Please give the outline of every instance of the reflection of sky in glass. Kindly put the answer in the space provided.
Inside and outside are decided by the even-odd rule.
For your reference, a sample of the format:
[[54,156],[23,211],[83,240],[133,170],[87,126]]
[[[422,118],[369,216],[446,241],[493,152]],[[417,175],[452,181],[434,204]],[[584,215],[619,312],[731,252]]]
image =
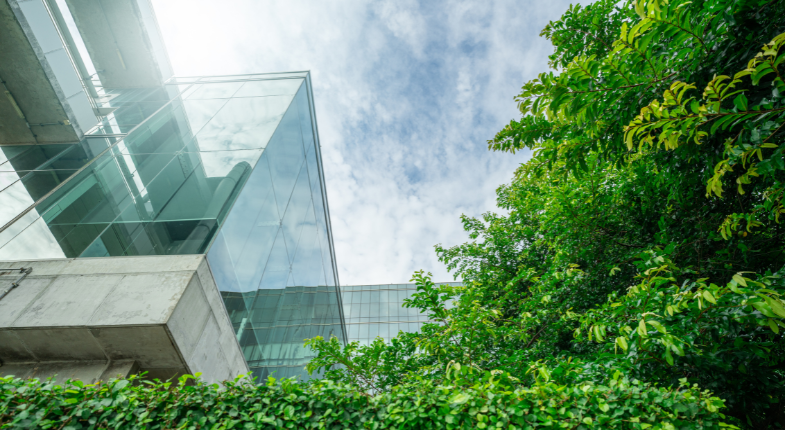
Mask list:
[[[292,100],[292,95],[288,96],[278,96],[230,99],[196,134],[198,146],[201,150],[231,150],[264,148],[276,129],[282,117]],[[208,87],[212,85],[204,85]]]
[[232,82],[230,83],[221,83],[206,85],[202,85],[191,93],[183,98],[187,99],[208,99],[227,98],[231,98],[243,84],[242,82]]
[[246,82],[234,95],[234,97],[257,97],[266,96],[289,95],[296,94],[304,79],[285,79],[265,81]]
[[[211,250],[210,259],[214,262],[213,272],[226,272],[218,277],[229,279],[221,288],[227,291],[249,292],[258,289],[277,289],[295,286],[336,285],[331,269],[324,268],[325,262],[332,266],[330,247],[326,237],[320,237],[318,224],[325,224],[326,215],[322,204],[323,196],[318,169],[309,169],[305,152],[313,153],[316,146],[305,86],[300,86],[296,98],[305,100],[304,104],[291,102],[291,96],[264,96],[257,99],[271,101],[289,97],[288,103],[279,103],[287,109],[280,114],[280,120],[265,150],[220,232],[218,241],[221,245]],[[267,93],[287,92],[296,87],[290,81],[285,85],[272,86],[265,82]],[[215,117],[197,135],[198,141]],[[262,92],[265,88],[256,85],[252,91]],[[224,108],[228,110],[231,104],[239,99],[231,99]],[[266,110],[268,115],[277,114],[275,110]],[[227,151],[237,153],[247,151]],[[325,275],[327,269],[331,275]]]
[[[247,359],[258,376],[278,371],[288,374],[302,374],[302,366],[310,357],[302,345],[304,337],[337,335],[343,340],[343,331],[321,169],[310,93],[305,75],[275,80],[268,75],[261,81],[246,76],[215,83],[195,83],[170,101],[169,92],[152,89],[103,90],[98,101],[102,108],[115,110],[107,114],[93,133],[129,133],[125,136],[94,138],[85,146],[93,148],[90,163],[57,167],[62,172],[82,170],[0,234],[0,260],[103,256],[206,253],[216,283],[224,296]],[[1,226],[35,203],[25,184],[30,175],[19,181],[20,172],[0,169],[0,212]],[[9,152],[0,154],[0,165],[16,163]],[[99,158],[92,157],[109,147]]]
[[[17,172],[13,171],[0,171],[0,191],[1,191],[18,180],[19,180],[20,176]],[[0,214],[0,219],[2,216]]]
[[[84,141],[78,144],[24,145],[13,145],[0,148],[1,159],[0,164],[0,227],[7,226],[0,234],[0,246],[5,248],[0,254],[7,260],[16,260],[28,258],[54,258],[63,256],[52,233],[45,226],[44,222],[35,222],[40,218],[38,210],[32,209],[12,224],[5,226],[11,221],[35,204],[36,200],[41,198],[70,176],[92,156],[93,150],[103,150],[96,143]],[[20,232],[24,232],[25,241],[19,240],[6,247]]]
[[0,193],[0,200],[3,202],[0,205],[0,225],[4,225],[10,221],[25,209],[34,203],[34,201],[24,186],[21,182],[16,182],[15,184],[10,186],[1,192]]
[[207,100],[183,100],[183,104],[192,134],[196,134],[219,110],[229,100],[225,99],[209,99]]
[[[20,234],[7,245],[0,250],[0,260],[23,260],[34,259],[65,258],[66,256],[49,228],[43,219],[39,218],[24,230],[25,233],[23,241]],[[34,210],[27,215],[38,216],[37,212]]]
[[261,150],[238,150],[236,151],[227,151],[205,152],[200,153],[202,161],[202,165],[206,177],[220,177],[227,176],[232,169],[237,165],[243,162],[247,163],[251,166],[255,166],[262,152]]
[[[387,284],[383,285],[366,285],[342,286],[341,291],[348,341],[357,341],[368,346],[378,336],[387,341],[396,336],[400,331],[409,332],[417,332],[428,319],[426,314],[421,314],[417,308],[406,308],[402,306],[403,300],[409,298],[416,292],[416,284]],[[459,282],[437,283],[441,285],[461,286]]]
[[[324,229],[327,224],[321,173],[315,156],[318,147],[308,90],[302,79],[247,82],[237,89],[226,82],[213,95],[234,94],[218,114],[208,120],[196,135],[199,149],[221,149],[233,153],[242,153],[241,148],[265,148],[208,253],[211,270],[221,291],[246,359],[255,376],[263,378],[272,373],[277,377],[298,376],[308,378],[302,367],[313,355],[302,347],[304,338],[337,336],[343,341],[342,318],[336,278],[333,273],[332,247]],[[259,112],[269,120],[253,123],[248,119]],[[193,93],[193,97],[206,97],[207,91]],[[213,152],[201,152],[202,157]]]
[[3,163],[8,160],[8,155],[7,157],[2,147],[0,147],[0,163]]
[[[303,78],[276,80],[255,80],[246,76],[242,81],[179,85],[167,85],[167,89],[102,89],[97,100],[100,107],[110,110],[93,131],[100,134],[132,132],[123,138],[109,138],[116,142],[108,153],[92,161],[80,175],[40,203],[38,207],[1,232],[0,252],[11,257],[41,253],[41,258],[53,255],[44,244],[60,244],[68,257],[124,254],[128,252],[164,253],[203,252],[228,211],[274,134],[280,142],[264,162],[262,176],[277,178],[268,182],[267,200],[278,213],[275,225],[285,224],[285,230],[274,231],[266,251],[277,250],[268,258],[255,254],[253,265],[271,268],[265,284],[286,286],[298,282],[291,272],[306,210],[312,211],[308,173],[303,167],[304,153],[299,115],[292,102],[296,94],[304,94]],[[12,157],[3,149],[0,166],[8,166],[10,171],[0,172],[0,226],[34,204],[35,198],[25,192],[27,184],[6,160]],[[317,254],[316,266],[322,267],[323,252],[306,252],[305,248],[319,246],[306,239],[299,260]],[[27,246],[32,254],[13,252],[27,242],[35,242],[43,247]],[[290,202],[299,172],[305,175]],[[46,174],[27,175],[32,180],[46,180]],[[70,174],[84,163],[57,174]],[[38,238],[49,226],[49,238]],[[89,140],[87,147],[104,150]],[[111,244],[118,234],[122,243]],[[196,249],[186,243],[201,243]],[[213,220],[213,224],[192,223]],[[133,245],[143,239],[147,245]],[[313,275],[299,278],[313,279]]]
[[81,58],[89,75],[95,75],[93,79],[97,79],[96,69],[93,64],[86,47],[82,39],[77,26],[72,16],[65,0],[55,0],[65,22],[66,22],[67,30],[61,29],[63,31],[68,31],[71,35],[77,48],[78,54]]

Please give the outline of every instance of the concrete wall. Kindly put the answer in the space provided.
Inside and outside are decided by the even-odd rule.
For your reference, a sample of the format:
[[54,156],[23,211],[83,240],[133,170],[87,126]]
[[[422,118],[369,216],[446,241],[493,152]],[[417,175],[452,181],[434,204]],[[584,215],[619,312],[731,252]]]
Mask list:
[[57,374],[58,378],[75,377],[88,382],[141,371],[149,371],[149,377],[166,379],[186,373],[202,372],[204,379],[211,382],[227,380],[249,371],[204,255],[181,255],[66,259],[25,262],[0,262],[0,291],[9,287],[19,273],[15,269],[32,266],[33,271],[0,302],[0,374],[14,374],[20,377],[46,377]]

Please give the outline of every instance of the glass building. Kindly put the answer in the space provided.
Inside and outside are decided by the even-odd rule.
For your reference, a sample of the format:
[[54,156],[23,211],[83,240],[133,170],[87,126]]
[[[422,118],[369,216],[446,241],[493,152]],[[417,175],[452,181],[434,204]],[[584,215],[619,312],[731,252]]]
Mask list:
[[[31,132],[18,138],[0,135],[0,261],[101,257],[205,254],[246,359],[255,377],[303,375],[310,352],[303,348],[303,339],[316,336],[345,338],[341,302],[309,72],[222,76],[172,77],[161,41],[146,44],[149,59],[121,55],[126,42],[120,39],[116,48],[103,46],[84,2],[31,0],[13,11],[21,22],[25,17],[35,32],[35,17],[50,16],[57,32],[38,31],[38,41],[57,37],[66,56],[59,66],[77,76],[74,96],[65,100],[86,99],[92,112],[82,109],[80,118],[50,123],[64,130],[59,138],[43,139],[45,124],[31,122],[22,86],[7,93]],[[140,14],[140,29],[151,28],[148,3],[134,0],[121,2]],[[123,19],[122,11],[107,6],[106,20]],[[160,79],[135,79],[157,69]],[[138,63],[145,61],[156,63],[157,68]],[[63,100],[64,112],[73,112]]]
[[[340,287],[343,300],[343,312],[345,316],[347,336],[347,342],[357,341],[361,344],[368,345],[379,336],[388,342],[400,332],[414,332],[419,331],[423,324],[429,321],[426,315],[421,313],[415,308],[406,308],[402,306],[404,299],[411,298],[412,294],[416,293],[416,284],[409,283],[405,284],[359,285]],[[460,282],[437,283],[441,285],[462,286]]]

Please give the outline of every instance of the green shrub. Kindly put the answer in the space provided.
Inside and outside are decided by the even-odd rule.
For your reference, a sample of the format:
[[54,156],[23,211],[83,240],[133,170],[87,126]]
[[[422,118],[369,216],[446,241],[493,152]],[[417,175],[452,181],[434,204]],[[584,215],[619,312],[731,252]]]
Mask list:
[[617,375],[605,385],[586,383],[570,387],[550,382],[538,382],[534,386],[508,391],[491,379],[471,386],[435,386],[429,381],[399,386],[386,393],[370,396],[354,387],[324,380],[307,383],[271,379],[265,384],[257,385],[241,379],[220,385],[203,383],[197,379],[191,386],[185,383],[190,376],[182,377],[179,385],[168,382],[150,382],[137,379],[117,380],[91,385],[70,381],[63,385],[47,381],[0,378],[0,428],[86,429],[113,428],[131,429],[328,428],[406,429],[423,428],[586,429],[594,428],[613,429],[721,429],[723,401],[696,387],[682,386],[677,389],[659,388],[621,378]]

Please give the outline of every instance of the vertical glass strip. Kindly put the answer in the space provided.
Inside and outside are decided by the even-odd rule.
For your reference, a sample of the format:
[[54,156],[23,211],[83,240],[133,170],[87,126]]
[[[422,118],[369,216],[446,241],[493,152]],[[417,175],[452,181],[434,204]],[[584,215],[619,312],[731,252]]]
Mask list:
[[[208,254],[208,259],[224,299],[246,359],[255,376],[263,380],[270,375],[277,377],[298,376],[307,380],[305,365],[315,354],[303,346],[304,340],[315,336],[344,338],[338,293],[332,273],[332,256],[325,246],[327,242],[323,187],[317,159],[314,155],[316,146],[306,89],[301,80],[295,85],[290,78],[284,82],[272,81],[247,82],[234,94],[234,98],[245,98],[263,95],[268,98],[280,97],[280,93],[296,93],[295,100],[282,116],[260,160],[229,214]],[[325,274],[325,266],[329,266],[329,276]],[[210,137],[218,133],[210,131]]]

